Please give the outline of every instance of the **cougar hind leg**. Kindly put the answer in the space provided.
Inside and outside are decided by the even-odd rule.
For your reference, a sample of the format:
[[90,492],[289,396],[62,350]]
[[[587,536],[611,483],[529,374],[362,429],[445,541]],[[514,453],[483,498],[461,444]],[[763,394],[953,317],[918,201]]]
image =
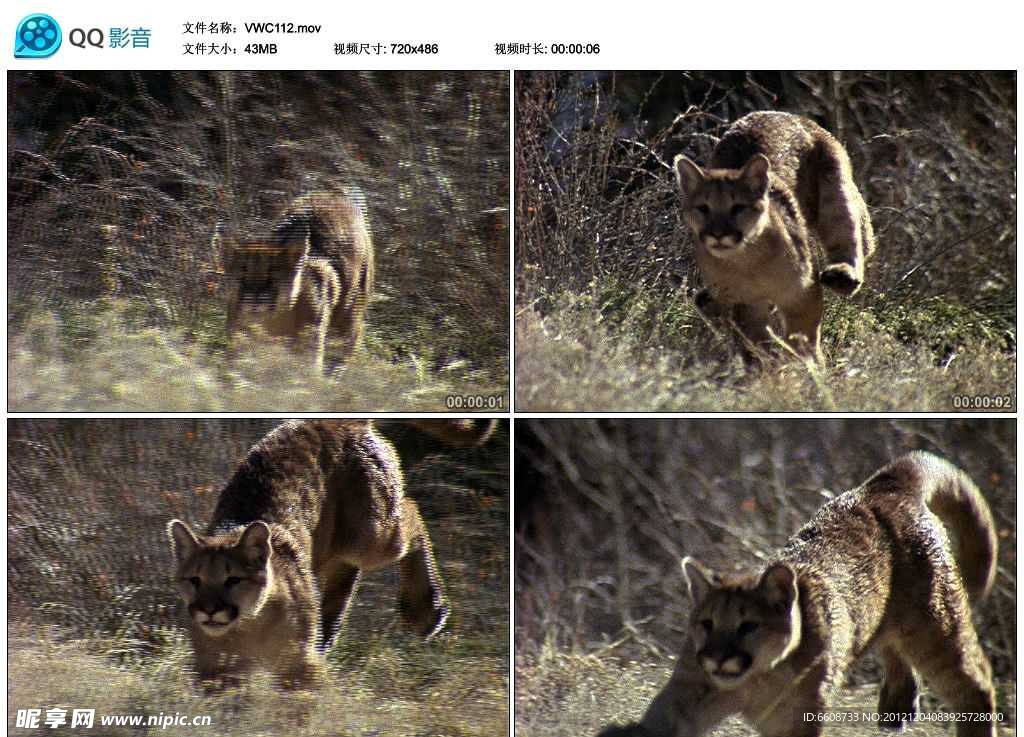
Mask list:
[[918,685],[911,666],[892,648],[883,648],[879,654],[884,674],[878,701],[878,713],[881,719],[880,726],[884,729],[902,731],[918,711]]
[[402,514],[401,533],[406,554],[399,560],[399,611],[408,626],[428,641],[442,629],[449,615],[449,609],[431,542],[417,505],[412,499],[404,498],[402,502]]

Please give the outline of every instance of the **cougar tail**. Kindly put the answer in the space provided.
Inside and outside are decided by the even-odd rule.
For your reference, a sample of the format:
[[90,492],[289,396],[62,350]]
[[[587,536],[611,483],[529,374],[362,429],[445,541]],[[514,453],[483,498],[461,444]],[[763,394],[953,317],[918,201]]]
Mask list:
[[995,578],[998,541],[993,517],[989,506],[972,480],[961,470],[948,461],[926,452],[916,451],[898,459],[874,475],[866,484],[873,491],[898,491],[915,494],[941,521],[951,535],[954,555],[971,602],[977,602],[989,593]]
[[421,419],[403,421],[416,428],[456,447],[466,447],[481,444],[489,438],[497,425],[497,420],[451,419]]

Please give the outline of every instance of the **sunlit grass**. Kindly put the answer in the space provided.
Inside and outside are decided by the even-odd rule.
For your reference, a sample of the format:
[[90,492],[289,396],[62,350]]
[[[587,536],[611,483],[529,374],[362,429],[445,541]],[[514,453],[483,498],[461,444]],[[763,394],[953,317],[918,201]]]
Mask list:
[[518,306],[516,317],[516,408],[532,411],[955,411],[953,396],[1010,397],[1012,405],[998,408],[1010,412],[1015,404],[1015,356],[1006,347],[1007,336],[967,314],[941,310],[942,305],[925,305],[915,310],[867,309],[833,300],[822,327],[826,366],[820,369],[794,362],[756,372],[745,371],[727,328],[702,319],[684,297],[667,304],[646,299],[642,294],[623,294],[619,303],[608,298],[606,288],[582,295],[562,294],[544,302],[544,315],[532,304]]
[[[172,735],[332,735],[358,737],[365,735],[487,737],[506,733],[508,721],[508,660],[473,642],[460,645],[458,636],[448,636],[448,642],[425,645],[397,637],[378,639],[372,650],[360,658],[358,669],[329,659],[329,678],[325,687],[311,694],[278,692],[266,676],[258,676],[244,687],[213,696],[202,695],[195,687],[189,669],[191,654],[187,639],[180,631],[171,632],[166,645],[157,652],[137,659],[129,665],[120,665],[113,653],[124,648],[115,638],[63,641],[55,629],[20,624],[12,626],[8,643],[8,734],[34,734],[40,731],[15,728],[17,709],[62,707],[96,709],[93,733],[115,736],[139,734],[138,727],[99,727],[99,715],[209,715],[211,726],[150,728],[150,732]],[[79,734],[83,729],[63,727],[47,734]]]
[[[515,737],[577,737],[597,734],[604,726],[639,721],[650,702],[667,681],[673,665],[671,661],[655,662],[621,661],[613,658],[578,655],[548,649],[541,654],[516,658]],[[833,704],[833,709],[867,715],[877,710],[878,685],[842,688]],[[1015,735],[1015,689],[1009,685],[997,686],[997,703],[1005,715],[1001,735]],[[758,732],[737,717],[731,717],[711,732],[709,737],[756,737]],[[941,721],[922,721],[913,725],[912,734],[924,737],[949,735],[948,723]],[[831,724],[829,734],[853,736],[882,732],[859,723]],[[928,696],[926,690],[921,706],[922,711],[934,714],[940,711],[940,702]]]
[[33,311],[8,338],[8,407],[13,411],[444,411],[449,396],[501,396],[507,408],[507,376],[495,376],[464,361],[435,359],[428,345],[397,351],[373,326],[369,329],[364,349],[329,377],[319,375],[283,345],[263,338],[239,348],[228,361],[222,334],[212,338],[180,330],[145,327],[114,308],[87,315],[84,309],[67,317],[45,310]]

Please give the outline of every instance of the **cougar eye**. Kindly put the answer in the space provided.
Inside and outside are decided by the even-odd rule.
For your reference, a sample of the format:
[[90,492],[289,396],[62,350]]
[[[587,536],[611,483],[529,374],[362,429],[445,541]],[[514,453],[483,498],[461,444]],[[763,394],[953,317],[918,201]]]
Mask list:
[[706,204],[701,204],[696,207],[697,211],[706,216],[710,214],[710,207]]
[[189,583],[195,587],[199,588],[201,584],[201,578],[194,576],[188,579]]
[[743,204],[735,204],[731,207],[730,212],[732,216],[737,216],[743,213],[747,208],[747,206]]
[[759,626],[758,622],[744,621],[739,626],[737,631],[740,636],[743,636],[751,634],[757,630]]
[[712,620],[708,619],[704,619],[700,621],[701,628],[702,627],[708,635],[713,631],[713,624]]
[[242,579],[238,577],[230,576],[225,579],[224,584],[225,588],[230,588],[240,583]]

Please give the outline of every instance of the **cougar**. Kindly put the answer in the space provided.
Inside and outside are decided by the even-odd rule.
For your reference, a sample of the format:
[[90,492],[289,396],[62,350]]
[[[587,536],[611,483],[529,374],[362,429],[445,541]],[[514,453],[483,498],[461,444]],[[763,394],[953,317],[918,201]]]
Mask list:
[[[848,153],[830,133],[806,118],[782,112],[754,112],[734,122],[712,152],[711,168],[703,169],[682,154],[673,163],[681,193],[683,217],[696,236],[696,260],[706,288],[697,295],[697,307],[709,315],[729,313],[749,343],[745,356],[753,360],[752,348],[770,349],[773,308],[780,313],[782,336],[796,353],[821,361],[820,336],[823,308],[822,284],[843,295],[853,295],[864,282],[864,262],[876,247],[868,210],[854,182]],[[819,249],[824,251],[826,265],[819,271],[817,265]]]
[[[169,523],[178,590],[188,609],[197,673],[202,684],[211,691],[235,684],[256,666],[274,673],[282,688],[307,688],[320,682],[323,675],[322,653],[329,649],[343,622],[362,572],[397,564],[399,569],[399,610],[406,623],[420,636],[429,640],[442,629],[450,611],[428,533],[416,503],[404,495],[401,469],[393,447],[368,420],[286,421],[252,447],[221,493],[212,518],[201,536],[179,519]],[[421,420],[413,424],[453,445],[481,444],[493,430],[495,421]]]
[[968,715],[957,723],[957,737],[990,737],[994,734],[995,700],[990,666],[971,621],[970,601],[977,601],[989,592],[995,577],[997,540],[992,514],[974,483],[955,466],[933,455],[916,451],[882,468],[857,489],[845,493],[824,505],[761,572],[751,575],[727,575],[714,572],[690,557],[681,562],[693,604],[683,649],[669,682],[656,697],[639,724],[605,729],[600,737],[697,737],[730,714],[741,714],[766,737],[813,737],[822,734],[825,716],[849,666],[871,648],[879,654],[884,675],[877,709],[881,727],[901,730],[917,713],[918,689],[915,671],[924,677],[952,711]]
[[[228,245],[224,259],[228,287],[227,330],[231,342],[237,342],[243,333],[257,325],[269,336],[286,338],[292,347],[303,352],[308,342],[314,368],[319,373],[324,369],[327,338],[332,335],[341,341],[340,353],[329,368],[339,364],[354,353],[362,338],[365,314],[371,293],[374,275],[374,250],[364,211],[351,197],[334,193],[318,192],[296,198],[279,221],[268,242]],[[312,334],[303,339],[305,330]]]

